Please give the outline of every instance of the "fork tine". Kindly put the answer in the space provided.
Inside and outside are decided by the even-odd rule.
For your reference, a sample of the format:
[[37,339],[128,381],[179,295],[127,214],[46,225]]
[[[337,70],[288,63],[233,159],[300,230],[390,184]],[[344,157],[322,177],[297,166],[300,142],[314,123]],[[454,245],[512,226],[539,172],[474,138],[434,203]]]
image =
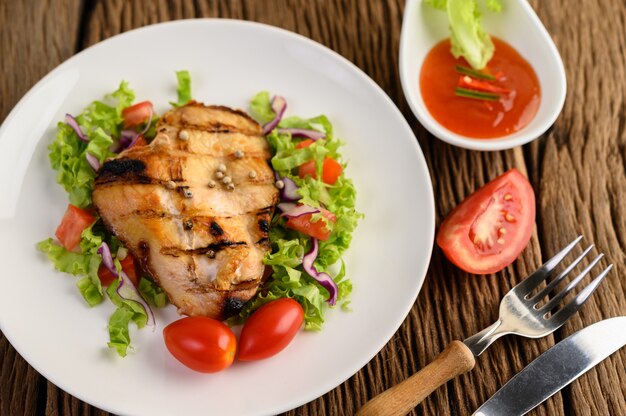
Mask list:
[[592,249],[594,246],[592,243],[588,248],[584,250],[582,254],[576,259],[564,270],[543,289],[536,295],[529,299],[536,303],[547,295],[557,286],[559,282],[563,280],[574,268]]
[[526,295],[532,291],[536,286],[547,278],[558,264],[566,257],[569,253],[580,241],[584,237],[580,235],[567,246],[537,269],[537,270],[528,277],[523,280],[513,288],[520,294]]
[[589,298],[597,288],[608,273],[612,269],[613,265],[611,264],[605,269],[568,304],[563,308],[549,318],[550,323],[558,328],[566,322],[572,315],[576,313]]
[[550,300],[547,304],[538,309],[544,313],[548,312],[554,308],[578,283],[582,280],[601,259],[605,254],[601,253],[577,276],[560,292],[552,298]]

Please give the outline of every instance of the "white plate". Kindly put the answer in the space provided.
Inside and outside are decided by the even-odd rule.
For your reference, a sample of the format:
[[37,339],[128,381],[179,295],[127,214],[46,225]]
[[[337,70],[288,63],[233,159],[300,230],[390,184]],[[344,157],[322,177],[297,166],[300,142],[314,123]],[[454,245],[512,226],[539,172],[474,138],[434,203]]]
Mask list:
[[[303,404],[331,390],[363,367],[390,339],[414,303],[428,268],[434,233],[434,203],[428,169],[413,133],[393,103],[371,79],[342,57],[312,41],[289,32],[260,24],[223,20],[191,20],[151,26],[113,37],[77,55],[51,72],[22,99],[0,129],[0,176],[4,190],[0,206],[0,287],[0,321],[2,331],[19,353],[38,371],[63,390],[99,408],[122,415],[198,415],[220,414],[239,415],[274,414]],[[268,361],[236,364],[226,371],[209,376],[186,369],[169,355],[162,340],[162,327],[178,317],[172,306],[158,312],[156,333],[145,330],[131,332],[135,350],[122,360],[107,348],[107,320],[114,307],[108,301],[90,310],[79,294],[73,277],[54,271],[51,264],[35,249],[35,243],[53,234],[68,201],[47,161],[47,146],[54,138],[54,124],[63,119],[64,112],[77,113],[88,103],[114,90],[122,79],[129,81],[139,100],[152,100],[160,114],[168,108],[167,102],[176,98],[174,70],[187,68],[192,74],[193,97],[201,101],[245,108],[251,96],[263,89],[285,96],[289,105],[287,115],[313,116],[322,113],[327,114],[346,143],[342,154],[349,160],[347,174],[353,178],[358,192],[358,208],[366,214],[345,257],[349,276],[354,281],[353,312],[330,310],[322,333],[300,333],[288,348]]]

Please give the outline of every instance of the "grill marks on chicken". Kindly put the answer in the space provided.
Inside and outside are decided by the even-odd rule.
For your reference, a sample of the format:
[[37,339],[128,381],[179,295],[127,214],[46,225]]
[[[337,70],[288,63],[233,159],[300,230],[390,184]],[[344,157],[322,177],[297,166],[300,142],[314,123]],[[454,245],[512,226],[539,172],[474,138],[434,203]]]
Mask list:
[[257,291],[264,271],[263,258],[269,248],[269,223],[278,197],[274,182],[274,175],[268,163],[270,156],[268,145],[258,124],[242,112],[219,106],[206,106],[194,102],[164,114],[157,127],[157,135],[150,145],[127,150],[103,165],[96,180],[93,196],[94,203],[106,225],[125,245],[138,260],[142,267],[165,291],[181,313],[223,319],[237,312]]

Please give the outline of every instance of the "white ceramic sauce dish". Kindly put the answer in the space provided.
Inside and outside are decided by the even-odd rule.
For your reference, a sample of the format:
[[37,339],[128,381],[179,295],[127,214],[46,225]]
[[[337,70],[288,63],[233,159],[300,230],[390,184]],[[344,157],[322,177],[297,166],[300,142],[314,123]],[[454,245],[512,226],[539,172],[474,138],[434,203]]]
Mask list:
[[541,102],[536,115],[528,125],[513,134],[497,138],[483,139],[466,137],[453,132],[444,127],[433,118],[424,104],[419,85],[419,77],[423,61],[435,44],[450,36],[447,14],[428,5],[421,0],[407,0],[401,36],[399,59],[399,67],[402,85],[405,96],[413,112],[419,121],[431,134],[448,143],[468,149],[487,151],[507,149],[525,144],[541,136],[555,121],[563,106],[567,87],[564,67],[558,51],[548,32],[526,0],[509,0],[503,3],[502,11],[498,13],[487,12],[483,13],[483,22],[486,32],[505,41],[515,48],[521,56],[527,60],[536,72],[541,87]]

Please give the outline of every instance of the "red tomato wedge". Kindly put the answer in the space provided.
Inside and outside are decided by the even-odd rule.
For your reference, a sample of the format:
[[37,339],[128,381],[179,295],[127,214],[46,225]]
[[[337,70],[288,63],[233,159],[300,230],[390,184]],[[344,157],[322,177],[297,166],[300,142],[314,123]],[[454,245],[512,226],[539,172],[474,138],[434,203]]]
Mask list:
[[[322,181],[328,184],[334,184],[338,179],[343,171],[343,167],[338,162],[331,158],[325,158],[322,167]],[[300,165],[298,173],[300,178],[303,178],[307,176],[311,176],[317,179],[317,175],[314,161],[310,161]],[[297,150],[308,147],[314,143],[314,139],[304,139],[296,145]]]
[[122,111],[122,115],[124,120],[124,128],[129,128],[137,126],[145,122],[149,118],[151,113],[152,113],[153,107],[152,103],[149,101],[144,101],[126,108]]
[[238,358],[242,361],[250,361],[268,358],[282,351],[294,338],[302,325],[304,318],[304,310],[298,302],[290,298],[282,298],[263,305],[253,313],[243,327],[239,341],[239,349]]
[[185,317],[170,324],[164,328],[163,333],[166,347],[175,358],[183,364],[193,370],[204,373],[211,373],[220,371],[230,366],[234,360],[236,349],[236,338],[230,328],[222,322],[206,317],[195,316],[193,317]]
[[298,143],[296,146],[297,149],[300,149],[308,147],[314,143],[314,140],[312,139],[305,139]]
[[[322,169],[322,181],[326,183],[331,185],[335,183],[338,179],[343,171],[343,167],[338,162],[331,158],[324,158]],[[313,178],[317,178],[316,168],[315,165],[315,161],[310,161],[301,165],[298,170],[298,174],[301,179],[307,176],[312,176]]]
[[94,223],[96,219],[92,214],[87,211],[70,204],[69,205],[60,224],[56,230],[55,234],[60,243],[69,251],[74,250],[78,245],[81,239],[81,235],[83,231]]
[[[325,223],[321,220],[314,222],[311,221],[314,214],[305,214],[298,217],[289,218],[286,223],[287,227],[321,240],[326,241],[330,237],[331,231],[327,227]],[[320,208],[322,215],[331,222],[336,222],[336,216],[332,213],[324,208]]]
[[[124,272],[130,279],[135,287],[137,287],[139,282],[139,276],[134,258],[129,253],[124,259],[120,261],[120,263]],[[107,267],[101,264],[98,270],[98,276],[101,282],[102,286],[109,286],[117,277],[111,273]]]
[[529,242],[535,221],[535,198],[533,189],[527,179],[517,169],[511,169],[482,187],[461,202],[447,217],[441,225],[437,237],[437,243],[450,261],[463,270],[476,274],[486,274],[498,272],[513,262],[520,254]]

